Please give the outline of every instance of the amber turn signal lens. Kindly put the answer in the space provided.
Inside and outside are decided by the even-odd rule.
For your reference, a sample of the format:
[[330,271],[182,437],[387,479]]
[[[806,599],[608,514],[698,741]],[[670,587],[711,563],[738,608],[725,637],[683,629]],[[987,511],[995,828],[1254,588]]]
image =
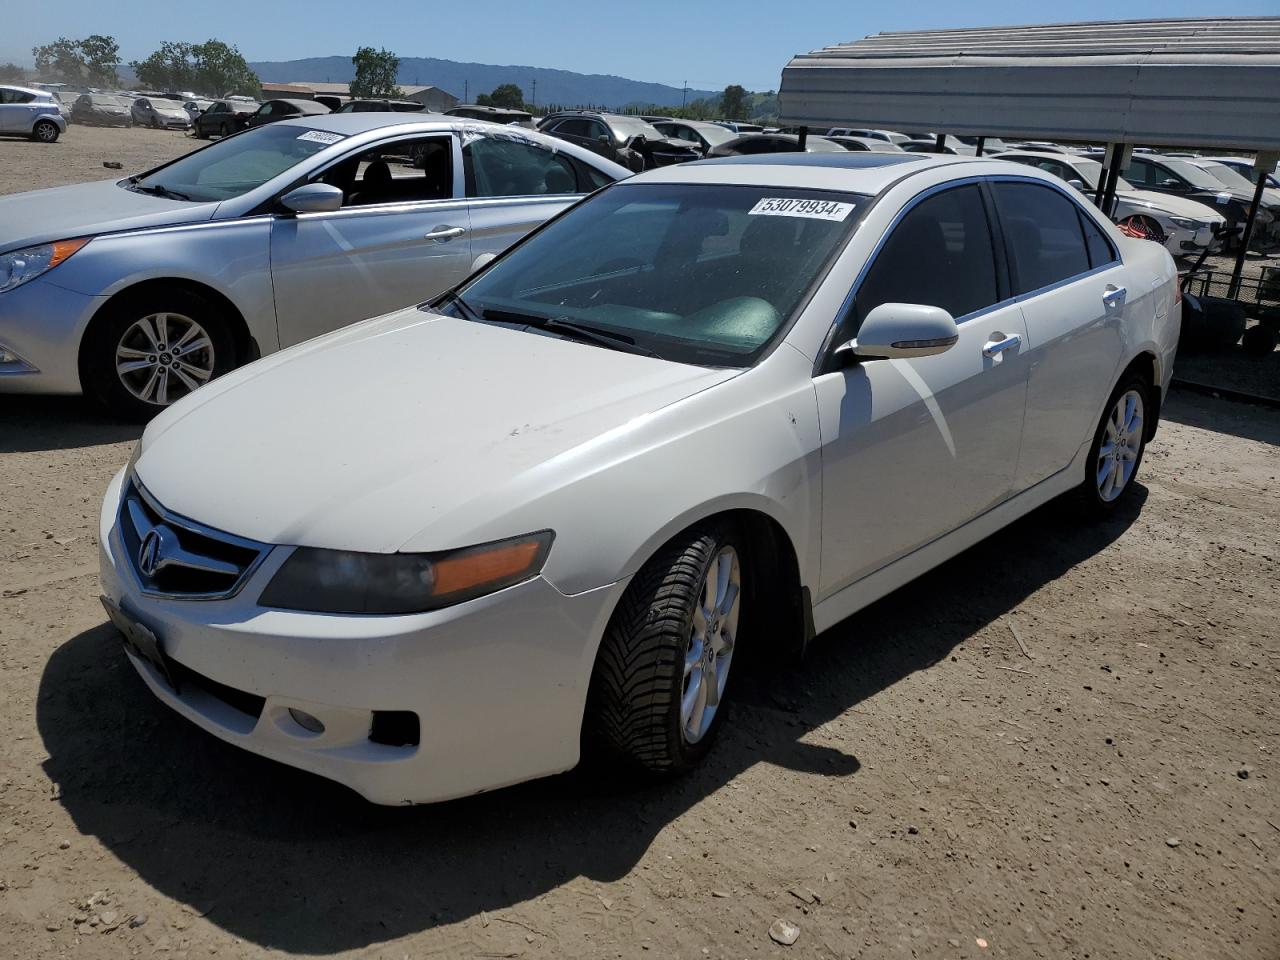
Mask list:
[[440,559],[434,562],[432,593],[438,596],[467,592],[481,585],[518,580],[537,572],[545,543],[540,539],[530,539],[467,551]]
[[49,268],[56,266],[67,259],[89,242],[89,238],[79,238],[75,239],[58,241],[52,243],[53,253],[49,263]]

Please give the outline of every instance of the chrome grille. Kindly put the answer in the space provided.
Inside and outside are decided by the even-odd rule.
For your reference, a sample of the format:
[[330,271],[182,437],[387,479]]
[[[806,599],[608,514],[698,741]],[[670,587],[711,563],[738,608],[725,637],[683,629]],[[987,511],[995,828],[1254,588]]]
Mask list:
[[269,546],[212,529],[166,510],[134,479],[130,479],[120,505],[118,523],[127,561],[145,595],[183,599],[224,599],[235,595],[268,552]]

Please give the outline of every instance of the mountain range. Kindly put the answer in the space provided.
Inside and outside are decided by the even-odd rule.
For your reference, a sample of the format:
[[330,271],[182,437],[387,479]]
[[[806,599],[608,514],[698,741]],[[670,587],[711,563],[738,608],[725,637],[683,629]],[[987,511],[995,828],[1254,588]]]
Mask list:
[[[719,91],[687,90],[665,84],[638,81],[610,75],[576,73],[572,71],[539,67],[458,62],[435,58],[407,57],[400,60],[398,83],[436,86],[463,100],[473,101],[480,93],[488,93],[501,84],[514,83],[523,90],[527,103],[568,105],[591,104],[615,109],[631,104],[679,106],[686,97],[688,101],[718,95]],[[349,56],[329,56],[285,61],[251,62],[250,66],[263,82],[313,81],[343,83],[354,78],[354,67]]]

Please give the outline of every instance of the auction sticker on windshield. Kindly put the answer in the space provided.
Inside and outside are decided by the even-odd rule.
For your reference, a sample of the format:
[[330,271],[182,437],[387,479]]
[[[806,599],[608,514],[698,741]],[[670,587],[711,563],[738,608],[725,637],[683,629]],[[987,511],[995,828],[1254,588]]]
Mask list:
[[785,216],[834,221],[843,221],[854,208],[853,204],[833,201],[813,200],[790,198],[762,198],[747,214],[752,215]]
[[298,140],[315,142],[325,144],[331,144],[336,143],[343,139],[343,135],[334,133],[316,130],[310,130],[296,137]]

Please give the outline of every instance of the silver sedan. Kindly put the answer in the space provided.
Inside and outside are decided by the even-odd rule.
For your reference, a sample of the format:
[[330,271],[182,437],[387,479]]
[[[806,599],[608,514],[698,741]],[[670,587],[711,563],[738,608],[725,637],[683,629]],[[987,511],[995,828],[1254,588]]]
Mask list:
[[0,392],[88,394],[120,414],[146,418],[211,379],[259,356],[362,319],[425,300],[444,291],[582,195],[631,174],[625,169],[583,149],[532,131],[459,118],[365,113],[306,117],[246,130],[141,175],[0,198]]

